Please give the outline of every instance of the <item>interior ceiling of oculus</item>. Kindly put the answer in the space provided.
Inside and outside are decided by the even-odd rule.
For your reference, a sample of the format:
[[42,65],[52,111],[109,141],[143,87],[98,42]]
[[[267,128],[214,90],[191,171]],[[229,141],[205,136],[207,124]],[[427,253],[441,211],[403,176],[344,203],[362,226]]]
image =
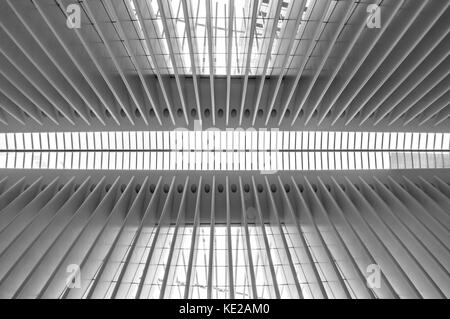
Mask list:
[[340,298],[450,298],[450,1],[431,0],[1,0],[0,5],[0,298],[175,298],[179,299]]

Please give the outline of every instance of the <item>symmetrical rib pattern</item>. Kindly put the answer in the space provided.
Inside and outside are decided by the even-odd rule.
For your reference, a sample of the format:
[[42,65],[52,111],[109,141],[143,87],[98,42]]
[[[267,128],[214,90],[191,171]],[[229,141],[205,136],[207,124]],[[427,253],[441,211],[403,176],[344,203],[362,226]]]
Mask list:
[[450,0],[0,0],[0,298],[450,298],[450,115]]
[[[70,0],[6,1],[0,3],[0,122],[11,127],[18,123],[35,127],[64,125],[101,126],[151,126],[157,128],[193,126],[196,119],[205,126],[282,126],[286,128],[343,126],[358,127],[421,127],[438,129],[449,125],[449,29],[450,13],[448,1],[381,0],[377,1],[257,0],[236,1],[232,0],[124,0],[78,1],[81,15],[81,28],[68,28],[67,23],[73,13],[68,8]],[[382,21],[378,28],[369,28],[370,4],[378,4]]]
[[[0,292],[2,297],[49,298],[262,298],[448,298],[450,294],[449,267],[450,183],[437,176],[428,181],[419,176],[350,177],[339,176],[294,178],[287,176],[248,176],[158,177],[132,178],[58,177],[52,179],[48,176],[34,179],[27,177],[16,180],[5,178],[1,181],[0,244]],[[371,290],[366,284],[367,270],[370,264],[378,264],[382,270],[380,287]],[[72,264],[80,266],[81,288],[69,290],[67,282]]]

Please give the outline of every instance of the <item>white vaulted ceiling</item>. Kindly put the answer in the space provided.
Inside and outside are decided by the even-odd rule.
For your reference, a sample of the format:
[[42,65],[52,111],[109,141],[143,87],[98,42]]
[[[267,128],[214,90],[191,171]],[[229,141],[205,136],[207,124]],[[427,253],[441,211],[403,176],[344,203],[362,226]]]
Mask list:
[[[282,126],[288,129],[301,129],[305,127],[362,127],[382,130],[404,126],[408,130],[440,130],[449,124],[449,24],[448,1],[349,1],[292,1],[174,0],[170,1],[144,0],[80,1],[81,28],[69,29],[66,24],[68,0],[8,1],[1,2],[0,103],[2,125],[17,123],[38,127],[60,123],[97,126],[112,125],[170,127],[191,126],[196,118],[205,126]],[[372,2],[380,5],[381,21],[380,28],[367,27],[368,7]]]
[[[450,76],[450,0],[0,0],[0,298],[450,298]],[[376,286],[370,284],[367,274],[379,273]],[[75,269],[81,282],[67,274]]]

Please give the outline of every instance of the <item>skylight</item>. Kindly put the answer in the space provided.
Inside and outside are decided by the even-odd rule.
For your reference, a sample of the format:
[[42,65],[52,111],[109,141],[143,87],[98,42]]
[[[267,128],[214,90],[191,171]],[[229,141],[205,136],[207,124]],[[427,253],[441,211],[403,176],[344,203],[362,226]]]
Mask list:
[[[271,56],[277,56],[282,44],[299,31],[298,8],[294,1],[262,0],[258,1],[244,0],[215,0],[211,1],[201,0],[175,0],[167,1],[149,0],[145,2],[129,0],[128,4],[136,24],[135,29],[148,56],[152,69],[157,68],[161,74],[173,74],[177,72],[181,74],[192,74],[192,61],[194,61],[196,73],[200,75],[243,75],[248,71],[250,75],[261,75],[264,71],[263,62]],[[306,18],[311,0],[303,2],[302,20]],[[270,59],[267,70],[268,74],[274,70],[278,58]],[[154,30],[154,34],[144,33],[143,25],[149,26]],[[298,38],[293,46],[290,53],[293,54],[298,44]],[[154,44],[149,48],[146,38]],[[292,30],[292,23],[297,25]],[[247,54],[252,58],[247,61]],[[269,44],[272,37],[273,45]]]
[[297,171],[308,170],[350,170],[444,168],[450,168],[450,133],[375,132],[277,131],[181,131],[132,131],[21,133],[0,133],[0,168],[19,169],[84,169],[121,170],[174,170],[225,171],[229,170],[258,171],[265,173],[287,170]]

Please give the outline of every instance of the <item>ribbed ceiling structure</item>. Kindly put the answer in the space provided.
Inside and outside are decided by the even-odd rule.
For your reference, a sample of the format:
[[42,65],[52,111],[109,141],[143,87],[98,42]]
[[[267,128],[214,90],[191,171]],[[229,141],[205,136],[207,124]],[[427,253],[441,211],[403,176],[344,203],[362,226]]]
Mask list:
[[450,294],[450,15],[448,0],[3,0],[0,4],[0,298],[295,298],[448,298]]
[[302,129],[308,127],[327,129],[337,127],[407,130],[413,128],[422,130],[444,128],[449,125],[449,58],[449,1],[377,1],[382,19],[380,28],[367,28],[369,1],[180,1],[117,0],[107,1],[80,1],[81,28],[67,28],[66,8],[72,1],[8,1],[1,2],[0,38],[1,42],[1,121],[9,127],[26,125],[38,129],[42,125],[71,130],[78,126],[130,127],[163,129],[193,125],[195,118],[206,126],[264,126]]

